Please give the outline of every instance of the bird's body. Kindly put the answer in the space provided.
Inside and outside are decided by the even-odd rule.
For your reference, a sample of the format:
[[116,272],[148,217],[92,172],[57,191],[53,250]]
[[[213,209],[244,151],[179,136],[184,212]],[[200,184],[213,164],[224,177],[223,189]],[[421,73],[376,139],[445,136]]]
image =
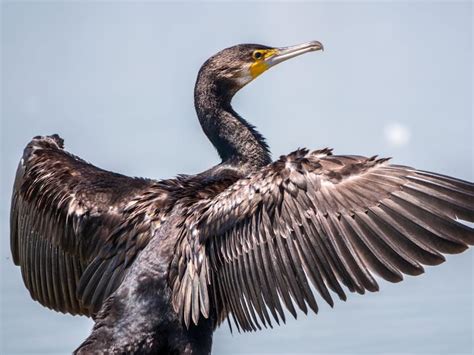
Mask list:
[[201,68],[195,88],[196,111],[204,131],[219,153],[222,163],[200,174],[159,181],[133,178],[101,170],[64,151],[62,141],[58,136],[36,137],[27,146],[17,172],[13,194],[11,216],[11,245],[14,262],[20,266],[25,284],[34,299],[53,310],[94,317],[95,324],[91,334],[78,349],[77,353],[115,353],[210,354],[213,330],[228,317],[239,330],[250,331],[285,321],[284,307],[295,316],[297,309],[319,311],[311,286],[332,306],[334,294],[346,300],[344,285],[350,292],[378,291],[374,273],[391,282],[400,282],[404,274],[417,275],[423,272],[422,264],[435,265],[444,261],[443,253],[459,253],[474,243],[474,230],[457,220],[474,221],[474,184],[462,180],[391,164],[385,159],[333,155],[329,149],[316,151],[298,150],[273,162],[262,136],[232,109],[230,102],[234,93],[271,66],[296,55],[323,48],[318,41],[298,46],[278,49],[257,45],[241,45],[229,48],[210,58]]

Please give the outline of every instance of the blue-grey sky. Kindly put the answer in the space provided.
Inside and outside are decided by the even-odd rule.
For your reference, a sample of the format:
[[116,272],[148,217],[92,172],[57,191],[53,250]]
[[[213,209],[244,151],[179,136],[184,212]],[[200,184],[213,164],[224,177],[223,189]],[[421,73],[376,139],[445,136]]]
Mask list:
[[[86,337],[92,325],[89,319],[58,314],[32,301],[10,256],[8,219],[11,188],[17,163],[24,146],[34,135],[58,133],[65,139],[66,149],[101,167],[129,175],[168,178],[180,173],[197,173],[219,162],[215,151],[201,131],[193,108],[193,86],[197,72],[203,61],[220,49],[245,41],[280,47],[316,39],[324,43],[326,50],[297,58],[267,72],[237,95],[233,107],[267,136],[274,158],[300,147],[333,147],[336,153],[393,156],[394,162],[473,180],[472,65],[472,2],[269,2],[187,3],[141,2],[2,2],[2,7],[2,80],[0,213],[1,231],[1,353],[69,353]],[[347,302],[338,302],[332,310],[322,302],[319,315],[300,316],[283,327],[251,334],[231,334],[225,324],[214,334],[214,354],[250,353],[261,354],[471,354],[473,350],[473,251],[448,258],[448,262],[417,278],[409,277],[397,286],[381,281],[381,292],[364,296],[350,295]]]

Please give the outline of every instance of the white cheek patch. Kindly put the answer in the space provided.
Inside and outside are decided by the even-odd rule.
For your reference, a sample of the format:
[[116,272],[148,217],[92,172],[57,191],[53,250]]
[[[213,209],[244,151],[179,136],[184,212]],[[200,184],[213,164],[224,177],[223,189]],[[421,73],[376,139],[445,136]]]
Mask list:
[[236,78],[237,83],[241,86],[244,86],[253,80],[253,79],[250,74],[245,76],[240,76]]
[[249,66],[245,68],[236,73],[238,75],[235,75],[234,79],[241,88],[253,80],[253,78],[250,71],[250,66]]

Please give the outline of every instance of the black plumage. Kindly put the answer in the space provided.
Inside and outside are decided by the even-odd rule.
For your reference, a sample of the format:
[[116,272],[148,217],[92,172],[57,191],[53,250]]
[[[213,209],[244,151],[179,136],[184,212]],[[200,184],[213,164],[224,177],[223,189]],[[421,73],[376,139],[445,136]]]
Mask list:
[[296,318],[297,310],[319,312],[313,289],[332,307],[334,296],[346,301],[346,291],[362,293],[379,290],[374,274],[391,282],[401,282],[404,274],[418,275],[424,272],[423,265],[437,265],[445,260],[443,254],[461,253],[474,243],[474,230],[459,220],[474,222],[474,184],[451,177],[390,164],[387,159],[332,155],[329,149],[311,151],[300,149],[273,162],[263,137],[231,108],[231,99],[238,90],[273,65],[306,52],[323,49],[318,41],[292,47],[274,48],[258,45],[239,45],[224,50],[209,59],[200,70],[195,89],[196,111],[203,129],[219,153],[222,163],[200,174],[161,181],[128,177],[102,170],[65,151],[60,136],[35,137],[26,147],[18,168],[13,190],[11,210],[11,249],[14,262],[21,267],[24,282],[34,300],[57,311],[94,317],[95,325],[91,334],[75,352],[80,353],[163,353],[198,354],[210,353],[213,329],[230,317],[237,330],[250,331],[285,322],[284,307]]

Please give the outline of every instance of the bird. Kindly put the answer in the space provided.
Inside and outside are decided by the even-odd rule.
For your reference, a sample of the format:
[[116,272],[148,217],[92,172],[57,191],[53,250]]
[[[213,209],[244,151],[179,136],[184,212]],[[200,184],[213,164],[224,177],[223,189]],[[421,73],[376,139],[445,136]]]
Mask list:
[[278,64],[306,53],[324,50],[322,42],[313,41],[289,47],[272,47],[256,44],[240,44],[222,50],[208,59],[199,70],[194,91],[195,108],[201,127],[220,157],[220,163],[201,173],[160,180],[130,177],[101,169],[66,151],[63,139],[56,134],[34,137],[26,147],[18,166],[13,188],[10,216],[10,245],[14,263],[20,266],[24,283],[33,299],[54,311],[91,317],[94,321],[91,333],[75,350],[75,354],[105,353],[176,354],[211,354],[214,330],[224,322],[241,333],[284,324],[289,315],[296,317],[297,312],[316,312],[321,298],[332,307],[336,298],[345,301],[348,293],[376,292],[380,289],[376,277],[395,283],[402,281],[405,275],[421,275],[425,265],[438,265],[445,261],[445,254],[459,254],[474,244],[474,230],[468,222],[474,222],[474,183],[453,177],[391,163],[387,158],[335,154],[327,148],[317,150],[299,149],[272,161],[269,147],[262,135],[233,109],[230,101],[238,91],[266,71]]

